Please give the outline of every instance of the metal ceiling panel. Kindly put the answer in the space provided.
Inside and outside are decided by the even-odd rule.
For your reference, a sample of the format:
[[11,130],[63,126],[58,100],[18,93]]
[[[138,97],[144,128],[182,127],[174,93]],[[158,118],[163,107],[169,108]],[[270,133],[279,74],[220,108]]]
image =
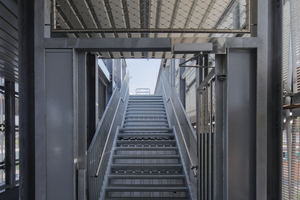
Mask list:
[[[192,0],[188,1],[184,0],[85,0],[81,1],[69,0],[57,0],[57,5],[53,12],[57,12],[57,19],[52,19],[57,21],[60,25],[59,30],[53,30],[53,32],[67,33],[71,37],[91,37],[95,38],[100,37],[113,38],[117,37],[124,38],[140,38],[145,37],[152,38],[193,37],[223,36],[233,36],[227,33],[244,34],[249,33],[248,27],[246,23],[249,16],[248,0]],[[116,58],[121,57],[134,57],[139,58],[143,57],[148,58],[160,55],[170,57],[171,55],[166,52],[164,54],[149,52],[121,52],[119,53],[116,52],[112,53],[102,53],[107,56],[110,55]],[[174,57],[180,57],[183,55],[177,55]]]

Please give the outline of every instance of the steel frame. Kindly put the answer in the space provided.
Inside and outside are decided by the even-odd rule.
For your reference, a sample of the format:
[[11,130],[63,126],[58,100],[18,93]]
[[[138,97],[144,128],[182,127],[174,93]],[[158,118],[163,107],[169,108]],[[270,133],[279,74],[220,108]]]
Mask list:
[[[49,2],[45,0],[39,1],[20,1],[20,35],[19,59],[20,71],[20,110],[20,117],[22,121],[20,125],[20,146],[22,150],[20,156],[20,166],[23,176],[20,180],[20,199],[46,199],[47,190],[46,157],[46,136],[45,118],[47,114],[45,107],[47,86],[45,82],[45,49],[49,48],[68,49],[83,51],[93,51],[99,49],[123,50],[134,51],[149,50],[149,46],[154,51],[164,50],[168,51],[172,48],[170,39],[151,39],[147,38],[139,39],[128,38],[106,39],[64,39],[44,38],[50,34],[45,31],[45,19],[47,15],[44,10],[45,6]],[[281,173],[281,104],[281,31],[281,6],[281,2],[251,0],[251,38],[226,38],[226,48],[257,48],[257,62],[256,99],[257,103],[256,112],[256,199],[279,199],[281,191],[281,181],[278,177]],[[227,177],[226,168],[215,168],[216,181],[215,181],[214,199],[228,199],[226,184]],[[226,102],[218,101],[216,109],[223,111],[216,116],[222,118],[224,112],[226,113]],[[226,157],[222,153],[224,149],[216,149],[217,162],[223,164]],[[221,86],[215,89],[222,94],[226,94],[226,89]],[[221,147],[223,143],[222,136],[214,145]],[[227,61],[222,58],[218,62],[223,63]],[[225,123],[219,129],[226,127]]]

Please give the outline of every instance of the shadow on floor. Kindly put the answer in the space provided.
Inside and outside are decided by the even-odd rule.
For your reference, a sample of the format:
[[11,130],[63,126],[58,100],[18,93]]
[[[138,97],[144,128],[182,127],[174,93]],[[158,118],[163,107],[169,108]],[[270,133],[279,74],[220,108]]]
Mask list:
[[0,193],[0,199],[3,200],[18,200],[19,198],[19,187],[14,187],[16,188],[8,189],[4,192]]

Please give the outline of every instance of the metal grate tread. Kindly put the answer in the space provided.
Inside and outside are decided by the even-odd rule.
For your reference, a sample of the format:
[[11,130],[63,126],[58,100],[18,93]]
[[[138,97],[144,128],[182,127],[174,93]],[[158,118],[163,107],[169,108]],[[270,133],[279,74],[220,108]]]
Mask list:
[[108,197],[104,199],[107,200],[189,200],[189,198],[177,197],[114,197],[110,198]]
[[152,127],[148,128],[141,128],[143,129],[139,128],[120,128],[119,130],[121,133],[127,131],[137,131],[145,133],[150,131],[154,130],[158,132],[162,132],[166,131],[171,132],[173,131],[173,129],[168,127],[169,128],[161,128],[159,129]]
[[125,119],[128,118],[167,118],[166,114],[156,115],[151,114],[147,115],[145,114],[141,114],[139,115],[129,115],[131,116],[127,115],[126,114]]
[[119,134],[118,137],[129,138],[130,136],[130,139],[134,139],[139,140],[139,138],[143,138],[145,139],[147,138],[151,140],[152,138],[152,140],[159,139],[164,139],[162,138],[166,139],[163,137],[174,137],[174,134],[166,133],[156,134],[152,133],[154,134],[146,134],[130,133],[127,133],[123,134]]
[[142,158],[147,159],[151,159],[151,158],[155,159],[159,158],[160,159],[177,158],[181,158],[180,157],[179,155],[113,155],[113,157],[114,159],[119,158],[134,159],[138,159]]
[[164,123],[168,122],[167,119],[125,119],[125,123],[128,122],[164,122]]
[[153,151],[160,150],[178,150],[178,148],[176,147],[115,147],[114,150],[148,150],[146,151],[151,150],[155,150]]
[[174,140],[117,140],[116,143],[119,144],[135,144],[133,145],[142,144],[156,144],[154,145],[163,144],[161,145],[170,144],[174,144],[177,142]]
[[150,169],[151,167],[151,169],[156,168],[166,168],[171,170],[171,168],[177,168],[182,167],[182,164],[173,164],[175,163],[167,164],[164,163],[160,164],[143,163],[131,163],[129,164],[124,163],[120,164],[111,164],[111,168],[118,168],[122,167],[120,168],[132,167],[132,169],[135,168],[142,168],[144,169],[145,167]]
[[185,178],[185,175],[164,175],[160,174],[146,175],[141,174],[139,175],[130,175],[124,174],[126,175],[109,175],[108,177],[111,179],[125,178],[142,179],[180,179]]
[[126,187],[117,187],[107,186],[106,189],[106,191],[138,191],[136,190],[141,191],[177,191],[175,192],[182,191],[188,191],[188,187],[157,187]]

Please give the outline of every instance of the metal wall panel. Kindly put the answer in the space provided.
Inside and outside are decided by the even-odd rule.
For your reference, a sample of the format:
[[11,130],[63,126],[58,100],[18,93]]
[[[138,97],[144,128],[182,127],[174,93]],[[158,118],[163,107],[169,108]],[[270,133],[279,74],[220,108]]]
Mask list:
[[227,99],[228,111],[228,131],[227,135],[228,149],[228,158],[227,162],[228,172],[228,199],[233,200],[240,200],[238,199],[249,200],[256,199],[256,51],[252,50],[229,49],[228,62],[228,95]]
[[18,6],[16,1],[12,0],[0,0],[0,76],[4,77],[9,80],[14,81],[18,81]]
[[47,151],[46,155],[47,165],[47,199],[65,200],[66,199],[74,199],[74,156],[73,145],[74,139],[73,132],[73,117],[74,113],[73,108],[73,50],[47,50],[45,59],[46,67],[46,132]]

